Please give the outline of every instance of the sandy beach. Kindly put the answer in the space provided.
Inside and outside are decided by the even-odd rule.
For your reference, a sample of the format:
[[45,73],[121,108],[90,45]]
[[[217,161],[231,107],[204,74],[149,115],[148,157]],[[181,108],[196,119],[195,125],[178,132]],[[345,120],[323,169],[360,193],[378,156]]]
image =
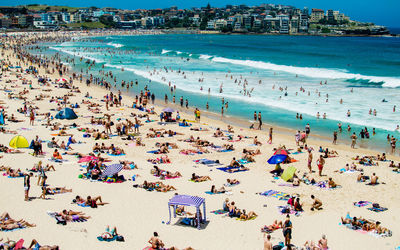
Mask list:
[[[0,165],[23,171],[22,178],[8,178],[6,171],[1,171],[0,214],[6,212],[15,220],[22,219],[37,226],[8,231],[0,231],[1,241],[24,239],[26,248],[34,238],[42,245],[56,245],[63,249],[143,249],[151,246],[148,242],[156,231],[166,248],[187,249],[263,249],[264,242],[262,228],[272,224],[276,220],[284,222],[287,216],[279,211],[277,207],[287,205],[287,200],[259,194],[269,190],[274,190],[299,197],[304,212],[291,212],[290,217],[292,224],[292,244],[301,249],[307,241],[317,243],[326,234],[329,249],[394,249],[400,245],[400,219],[396,215],[400,210],[400,201],[396,198],[399,185],[397,180],[398,174],[389,166],[392,159],[397,167],[399,158],[387,154],[387,161],[372,160],[372,167],[353,159],[357,156],[376,156],[382,152],[357,148],[353,149],[348,145],[337,145],[313,137],[312,132],[306,143],[312,150],[312,174],[307,169],[308,153],[304,148],[299,150],[293,135],[274,133],[272,144],[267,143],[269,126],[264,124],[264,130],[254,130],[234,125],[233,132],[228,132],[228,123],[201,115],[201,122],[195,122],[193,111],[183,108],[180,112],[181,120],[186,119],[191,126],[183,127],[176,123],[160,124],[160,114],[166,107],[160,99],[153,105],[150,100],[146,108],[154,107],[153,112],[142,111],[132,107],[136,100],[122,91],[121,105],[112,105],[104,100],[110,91],[92,84],[88,86],[76,76],[71,84],[72,71],[59,76],[57,69],[54,73],[46,72],[46,68],[28,60],[19,48],[25,41],[3,38],[1,53],[2,74],[0,80],[0,104],[6,115],[0,143],[9,148],[9,142],[16,135],[23,135],[29,143],[37,136],[42,140],[42,155],[34,156],[32,149],[18,148],[22,153],[0,153]],[[106,159],[105,165],[119,164],[123,161],[134,162],[134,169],[129,169],[130,163],[119,174],[126,180],[120,183],[110,183],[78,177],[86,173],[87,162],[79,163],[78,155],[85,156],[91,154],[96,143],[117,147],[125,153],[118,156],[108,155],[113,150],[104,148],[99,156]],[[169,225],[168,201],[176,194],[205,197],[207,222],[201,224],[201,230],[178,223],[185,217],[194,217],[188,214],[173,218]],[[37,171],[30,179],[30,201],[24,201],[24,177],[39,161],[54,166],[55,171],[46,171],[48,188],[65,187],[73,192],[50,195],[46,195],[47,199],[41,199],[42,189],[38,182]],[[266,162],[283,145],[293,162],[281,165],[282,169],[295,168],[299,180],[306,173],[309,180],[321,185],[309,185],[302,181],[296,186],[270,173],[276,167]],[[341,218],[348,215],[366,219],[372,224],[381,221],[381,226],[389,230],[384,237],[371,230],[354,230],[341,224]],[[210,212],[223,209],[223,203],[227,198],[241,210],[254,211],[258,216],[247,221],[231,218],[228,213],[216,214]],[[61,226],[48,212],[60,212],[64,209],[82,212],[90,218],[82,222],[69,222]],[[242,159],[244,149],[261,152],[251,157],[256,161],[243,164],[243,171],[231,173],[217,169],[231,164],[233,158]],[[65,125],[64,133],[73,135],[77,143],[71,143],[69,150],[58,148],[63,162],[53,160],[54,148],[49,148],[49,143],[54,136],[58,144],[69,141],[69,136],[57,136]],[[84,198],[101,196],[103,202],[109,203],[95,208],[79,206],[71,202],[78,195]],[[92,117],[113,123],[110,134],[104,133],[109,139],[94,140],[95,132],[85,132],[81,129],[106,131],[105,126],[91,123]],[[352,163],[367,176],[378,175],[378,185],[365,185],[370,182],[356,182],[360,171],[339,171]],[[107,225],[117,228],[117,232],[124,237],[124,242],[115,241],[106,242],[96,239],[104,232]],[[134,123],[136,118],[140,122],[139,133],[128,130],[128,134],[133,134],[134,140],[126,140],[127,135],[117,135],[117,126]],[[176,189],[166,192],[148,191],[140,187],[145,182],[161,182]],[[78,118],[73,120],[55,119],[58,110],[78,104],[80,108],[73,108]],[[320,146],[324,149],[328,147],[332,157],[325,158],[322,176],[318,175],[317,161],[322,154],[318,150]],[[154,165],[171,173],[180,172],[179,178],[162,178],[153,174]],[[285,241],[281,228],[270,233],[273,246]],[[24,108],[24,101],[34,108],[35,119],[34,124],[30,125],[30,114],[16,111]],[[147,152],[160,149],[156,143],[175,145],[165,154],[152,154]],[[155,134],[152,130],[159,130],[158,135],[171,129],[173,136],[149,138],[147,134]],[[218,160],[221,165],[214,166],[193,162],[200,159]],[[170,163],[153,164],[147,160],[166,156],[170,159]],[[322,202],[322,210],[310,210],[313,203],[312,194]],[[194,173],[199,176],[209,176],[211,180],[200,182],[189,181]],[[330,178],[340,187],[334,188],[322,187],[322,182]],[[376,213],[366,208],[373,208],[373,202],[388,210]],[[226,192],[208,194],[213,184],[217,189],[224,187]],[[198,138],[216,146],[195,146]],[[226,187],[227,179],[237,179],[241,184]],[[234,151],[218,152],[226,144],[233,145]],[[360,208],[353,204],[359,201],[372,202]],[[38,73],[26,72],[30,65],[36,68]],[[194,207],[185,207],[185,211],[194,214]],[[44,114],[49,112],[54,119],[46,118]],[[255,136],[262,145],[254,145]],[[54,68],[55,64],[49,63],[47,70]],[[49,79],[44,83],[38,82],[39,78]],[[136,145],[139,137],[144,146]],[[112,89],[113,94],[118,97],[118,90]],[[186,142],[192,135],[195,142]],[[18,122],[8,120],[13,115]],[[187,156],[181,150],[191,150]],[[222,133],[216,138],[213,133]],[[169,106],[174,109],[181,109],[176,106]],[[53,39],[57,34],[49,34]]]

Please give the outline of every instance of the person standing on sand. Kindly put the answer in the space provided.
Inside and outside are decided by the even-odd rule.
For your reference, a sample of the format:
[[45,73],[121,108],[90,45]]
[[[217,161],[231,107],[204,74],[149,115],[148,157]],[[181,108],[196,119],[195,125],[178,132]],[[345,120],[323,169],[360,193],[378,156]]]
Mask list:
[[352,142],[351,143],[351,148],[355,148],[357,137],[354,131],[351,137]]
[[289,213],[286,217],[286,219],[283,226],[283,235],[285,239],[285,246],[290,246],[290,242],[292,237],[292,221],[291,223]]
[[29,201],[29,197],[30,183],[30,178],[34,175],[31,173],[24,175],[24,183],[25,197],[25,201]]
[[259,123],[258,130],[261,130],[262,128],[262,121],[261,112],[259,112],[258,115],[258,121]]
[[258,112],[254,111],[254,120],[256,123],[257,119],[257,113]]
[[269,131],[269,141],[268,139],[267,143],[272,144],[273,134],[273,128],[271,127]]
[[317,161],[318,168],[319,172],[319,176],[322,176],[322,172],[325,162],[325,161],[322,155],[320,155],[319,159]]
[[30,125],[33,126],[34,126],[35,115],[33,109],[31,109],[30,112]]
[[264,240],[264,250],[273,250],[273,246],[271,240],[271,236],[269,233],[266,237],[266,233],[265,232],[263,236]]
[[305,128],[306,135],[307,139],[310,133],[310,129],[311,131],[310,126],[308,122],[307,125],[306,124]]
[[224,112],[224,107],[221,107],[221,115],[223,118]]
[[308,168],[310,172],[311,174],[312,172],[312,164],[313,156],[312,151],[309,147],[308,152]]
[[336,145],[337,143],[337,131],[334,131],[333,134],[333,144]]

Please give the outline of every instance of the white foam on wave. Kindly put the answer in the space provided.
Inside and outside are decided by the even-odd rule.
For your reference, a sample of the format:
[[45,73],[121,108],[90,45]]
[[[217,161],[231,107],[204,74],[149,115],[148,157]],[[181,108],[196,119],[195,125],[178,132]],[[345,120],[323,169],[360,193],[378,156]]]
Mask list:
[[169,50],[163,49],[161,53],[161,54],[165,54],[171,52],[171,50]]
[[[283,65],[279,65],[262,61],[244,60],[231,59],[222,57],[215,57],[210,60],[214,62],[234,64],[244,66],[261,69],[269,70],[278,71],[304,76],[312,78],[331,79],[344,79],[367,80],[376,83],[383,83],[382,87],[400,87],[400,78],[392,77],[370,76],[363,75],[359,74],[349,73],[344,70],[336,69],[319,68],[311,67],[302,67]],[[210,59],[204,57],[200,56],[201,59]]]
[[112,46],[116,48],[120,48],[126,46],[122,44],[109,42],[108,44],[107,42],[107,45]]
[[[284,93],[276,91],[272,93],[269,91],[273,95],[266,96],[260,92],[254,94],[251,98],[242,95],[237,92],[236,86],[228,84],[224,85],[224,93],[218,93],[218,80],[215,81],[217,75],[211,74],[205,82],[210,83],[202,86],[204,90],[211,86],[212,91],[209,95],[221,98],[223,97],[236,100],[241,102],[278,108],[294,112],[315,116],[316,112],[319,111],[322,117],[323,112],[328,112],[328,119],[334,121],[384,129],[390,131],[394,131],[396,122],[397,119],[390,119],[390,117],[385,115],[379,119],[373,119],[373,117],[364,115],[358,118],[354,117],[348,118],[346,115],[347,108],[341,105],[336,107],[338,108],[337,112],[332,113],[332,103],[321,103],[317,106],[312,105],[314,104],[316,99],[309,100],[304,103],[294,102],[293,98],[283,98],[280,100],[276,99]],[[208,95],[208,91],[200,91],[200,85],[196,82],[196,78],[201,76],[192,75],[191,72],[186,72],[187,79],[183,79],[181,75],[179,75],[157,71],[157,73],[150,74],[150,71],[142,70],[134,68],[130,65],[119,66],[121,65],[106,64],[105,66],[121,69],[122,68],[135,74],[150,80],[166,85],[170,82],[174,82],[179,89],[190,92],[202,95]],[[355,114],[358,110],[354,110]],[[366,107],[359,107],[364,109]]]
[[103,63],[106,61],[90,56],[90,54],[89,53],[85,53],[78,51],[72,51],[58,47],[48,47],[51,49],[62,52],[63,53],[68,54],[73,56],[82,57],[86,59],[88,59],[94,61],[98,63]]
[[202,54],[198,57],[201,59],[205,59],[206,60],[212,58],[213,56],[205,54]]

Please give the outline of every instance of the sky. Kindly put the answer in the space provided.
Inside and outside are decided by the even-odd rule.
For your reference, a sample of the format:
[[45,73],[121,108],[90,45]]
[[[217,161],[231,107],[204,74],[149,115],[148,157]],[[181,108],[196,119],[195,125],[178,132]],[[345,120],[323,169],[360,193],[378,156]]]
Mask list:
[[[164,8],[172,6],[178,6],[178,8],[182,8],[201,7],[206,6],[208,2],[214,7],[222,7],[227,4],[240,5],[238,4],[254,5],[258,5],[262,3],[270,3],[290,5],[300,8],[306,7],[313,8],[317,8],[325,10],[331,9],[340,11],[348,16],[353,20],[375,23],[379,25],[384,25],[390,27],[400,27],[400,16],[398,12],[400,9],[400,0],[383,0],[379,1],[373,0],[332,0],[328,1],[324,0],[272,0],[268,1],[252,0],[168,0],[112,0],[114,1],[106,0],[36,0],[14,0],[11,5],[34,4],[63,5],[74,7],[88,7],[92,6],[101,7],[112,7],[124,9],[145,9]],[[0,0],[0,6],[5,6],[11,3],[4,0]]]

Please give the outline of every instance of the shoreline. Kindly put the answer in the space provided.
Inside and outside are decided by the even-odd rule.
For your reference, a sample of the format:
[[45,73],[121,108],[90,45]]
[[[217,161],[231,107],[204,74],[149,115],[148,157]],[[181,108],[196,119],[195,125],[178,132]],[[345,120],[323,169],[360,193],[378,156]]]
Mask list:
[[[374,143],[373,141],[358,139],[358,146],[364,149],[369,150],[376,152],[386,152],[386,153],[390,152],[390,145],[384,144],[385,146],[374,147]],[[232,122],[232,124],[239,125],[246,128],[248,127],[248,119],[241,117],[237,116],[233,116],[229,117],[223,116],[230,122]],[[288,135],[293,134],[292,139],[296,132],[299,128],[295,128],[287,127],[280,125],[272,125],[278,128],[278,131],[284,132],[282,134]],[[326,134],[312,134],[318,141],[323,141],[326,143],[323,145],[330,145],[328,144],[331,140],[331,136],[329,133],[334,133],[332,131]],[[217,119],[221,116],[218,113],[206,111],[203,107],[199,109],[203,112],[207,112],[211,118]],[[350,145],[350,134],[345,138],[340,138],[339,144],[344,145]],[[115,68],[111,70],[114,72],[119,72],[119,70]],[[159,103],[163,103],[161,99]],[[265,125],[271,126],[271,124],[267,124]],[[132,92],[133,97],[135,93]],[[343,134],[347,133],[345,130]],[[300,130],[304,129],[305,128],[300,128]],[[341,122],[339,119],[337,122]],[[74,56],[77,58],[79,56]],[[193,111],[192,109],[189,113]],[[330,121],[335,121],[334,119]],[[76,73],[80,73],[76,71]],[[356,125],[358,124],[351,124]],[[162,83],[157,83],[160,84]],[[132,91],[134,90],[129,90]],[[393,132],[395,131],[390,131]]]

